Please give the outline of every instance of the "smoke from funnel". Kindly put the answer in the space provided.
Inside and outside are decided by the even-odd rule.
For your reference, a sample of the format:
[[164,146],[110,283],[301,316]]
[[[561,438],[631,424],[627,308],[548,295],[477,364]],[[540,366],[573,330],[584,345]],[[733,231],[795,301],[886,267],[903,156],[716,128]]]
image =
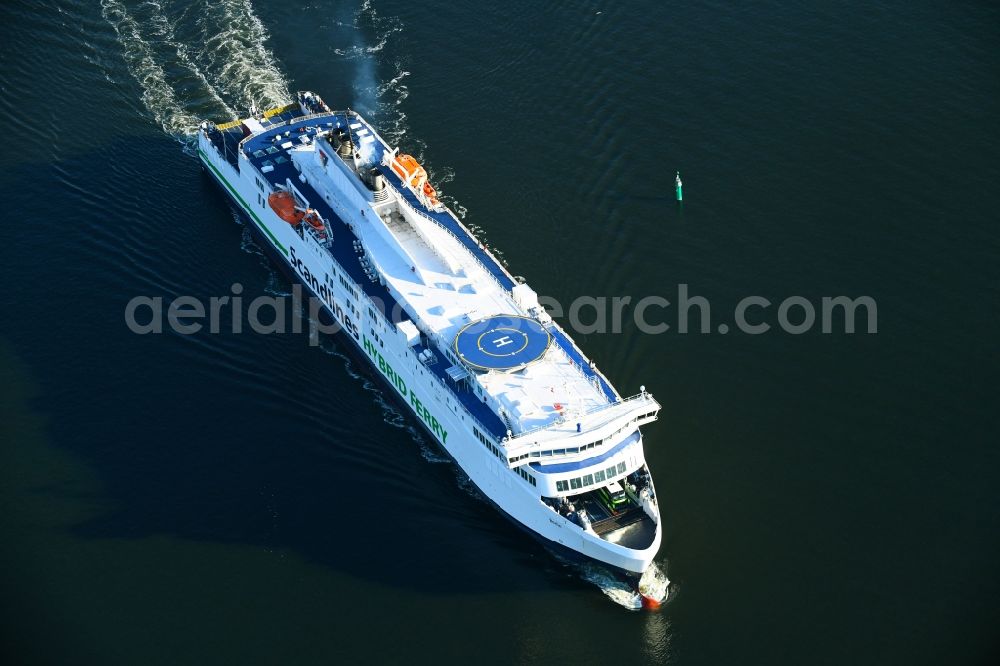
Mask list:
[[359,59],[353,86],[354,97],[353,108],[364,114],[373,114],[376,110],[378,105],[377,96],[377,84],[375,74],[375,65],[374,58],[368,54]]

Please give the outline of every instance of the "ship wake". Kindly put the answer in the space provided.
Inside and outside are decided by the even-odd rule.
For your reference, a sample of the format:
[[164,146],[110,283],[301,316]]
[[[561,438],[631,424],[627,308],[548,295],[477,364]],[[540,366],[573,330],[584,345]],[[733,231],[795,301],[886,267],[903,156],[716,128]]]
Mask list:
[[[194,135],[203,119],[223,122],[249,114],[251,109],[264,110],[285,105],[292,100],[291,85],[268,44],[270,35],[249,0],[101,0],[102,16],[114,30],[128,72],[139,86],[142,104],[164,131],[185,145],[185,152],[194,155]],[[370,116],[390,145],[406,144],[406,149],[424,165],[442,200],[463,220],[467,209],[441,189],[456,177],[453,168],[435,166],[425,155],[426,143],[409,134],[404,102],[411,95],[406,82],[410,74],[403,55],[394,54],[393,41],[405,26],[398,17],[382,15],[370,0],[364,0],[356,7],[345,6],[334,23],[332,57],[349,62],[353,71],[351,107]],[[487,246],[482,228],[473,232]]]
[[[580,574],[583,579],[599,588],[603,594],[615,603],[629,610],[641,610],[644,606],[649,607],[652,599],[657,606],[666,602],[668,596],[669,582],[666,575],[654,561],[643,575],[637,586],[622,579],[597,563],[588,563],[579,565]],[[648,598],[645,603],[643,597]]]
[[271,51],[267,47],[268,33],[247,0],[201,0],[194,2],[162,0],[101,0],[102,15],[115,31],[128,71],[140,86],[142,103],[164,131],[187,145],[192,145],[192,136],[203,118],[227,120],[254,106],[262,109],[286,104],[291,99],[288,83]]

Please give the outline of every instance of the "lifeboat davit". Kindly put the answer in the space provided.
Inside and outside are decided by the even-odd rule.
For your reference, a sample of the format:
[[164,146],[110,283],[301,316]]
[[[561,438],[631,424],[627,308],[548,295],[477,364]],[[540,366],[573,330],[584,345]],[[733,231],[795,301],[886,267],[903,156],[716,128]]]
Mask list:
[[279,217],[293,226],[298,225],[307,214],[297,207],[294,196],[290,192],[284,191],[278,191],[268,195],[268,202],[270,206]]

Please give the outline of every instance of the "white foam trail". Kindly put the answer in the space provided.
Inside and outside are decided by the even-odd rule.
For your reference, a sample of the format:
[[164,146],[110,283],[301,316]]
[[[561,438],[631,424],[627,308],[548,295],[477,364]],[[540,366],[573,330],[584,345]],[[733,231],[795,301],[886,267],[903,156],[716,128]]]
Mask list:
[[483,496],[477,487],[468,475],[464,472],[460,466],[455,466],[456,482],[460,490],[464,491],[467,495],[481,502],[486,503],[487,499]]
[[390,426],[404,430],[409,434],[412,440],[420,446],[422,456],[430,462],[451,462],[446,458],[440,458],[433,453],[416,427],[412,425],[405,415],[396,408],[386,397],[378,385],[366,376],[355,369],[351,358],[338,351],[330,339],[322,338],[319,348],[326,353],[341,360],[348,375],[361,383],[363,390],[372,394],[374,401],[381,408],[383,421]]
[[200,81],[204,89],[214,103],[220,107],[220,111],[228,116],[236,115],[215,91],[204,75],[192,60],[189,54],[191,50],[188,45],[180,42],[175,35],[174,24],[166,17],[160,4],[151,0],[147,0],[146,5],[155,8],[147,23],[155,28],[154,33],[166,44],[173,48],[178,62],[193,76]]
[[123,55],[129,71],[142,87],[142,102],[166,132],[174,136],[181,136],[190,134],[198,128],[199,119],[185,110],[184,106],[167,80],[166,72],[156,58],[151,43],[144,38],[139,24],[118,0],[102,0],[102,15],[113,27],[123,48]]
[[640,595],[629,585],[603,567],[595,563],[589,562],[579,566],[581,577],[599,588],[603,594],[617,604],[630,610],[639,610],[643,607]]
[[665,602],[667,598],[670,582],[665,572],[661,571],[654,561],[650,566],[643,574],[639,581],[638,588],[640,593],[661,603]]
[[[289,284],[279,272],[273,270],[269,272],[263,292],[274,297],[288,298],[293,296],[293,291],[289,288]],[[267,264],[271,265],[270,260]],[[296,313],[296,317],[300,313]]]
[[[380,40],[373,46],[369,46],[360,44],[345,48],[334,48],[333,53],[346,59],[360,59],[378,53],[384,49],[388,42],[391,34],[402,31],[402,25],[398,24],[392,28],[386,33],[380,36]],[[359,25],[336,21],[334,24],[340,27],[347,27],[360,30]]]
[[144,0],[129,8],[123,0],[101,0],[102,15],[115,30],[128,71],[140,85],[143,104],[165,131],[187,143],[203,117],[226,121],[239,114],[233,109],[245,109],[253,105],[263,109],[283,105],[291,98],[286,81],[266,44],[268,33],[247,0],[202,1],[191,4]]
[[262,110],[287,104],[291,98],[288,83],[267,43],[269,34],[263,24],[253,11],[250,0],[224,0],[220,2],[205,2],[199,8],[199,16],[195,24],[202,30],[198,59],[215,85],[244,108],[252,104]]
[[451,462],[450,458],[441,454],[438,450],[425,444],[421,444],[420,450],[421,457],[426,461],[433,464],[450,464]]
[[[379,112],[382,117],[379,122],[381,135],[391,144],[400,144],[407,135],[407,117],[402,105],[409,95],[409,90],[405,83],[406,77],[410,76],[410,71],[404,69],[400,63],[396,63],[396,73],[388,82],[382,84],[378,87],[377,96],[380,101]],[[410,140],[418,144],[419,152],[422,152],[424,146],[421,142]]]
[[643,606],[641,593],[661,603],[665,602],[668,596],[669,582],[666,575],[659,568],[656,563],[652,563],[640,579],[637,592],[636,588],[597,563],[588,562],[577,566],[582,578],[598,587],[604,595],[619,605],[630,610],[640,610]]

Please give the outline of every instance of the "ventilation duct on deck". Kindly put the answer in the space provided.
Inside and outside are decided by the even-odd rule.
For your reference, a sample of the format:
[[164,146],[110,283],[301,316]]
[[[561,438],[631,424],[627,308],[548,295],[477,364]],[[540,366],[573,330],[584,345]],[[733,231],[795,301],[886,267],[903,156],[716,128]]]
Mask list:
[[345,131],[342,127],[335,131],[333,143],[339,156],[345,159],[352,157],[354,150],[354,146],[349,132]]
[[374,193],[373,198],[375,202],[383,202],[389,200],[389,193],[386,187],[385,179],[377,168],[371,168],[368,173],[368,182],[369,186]]

